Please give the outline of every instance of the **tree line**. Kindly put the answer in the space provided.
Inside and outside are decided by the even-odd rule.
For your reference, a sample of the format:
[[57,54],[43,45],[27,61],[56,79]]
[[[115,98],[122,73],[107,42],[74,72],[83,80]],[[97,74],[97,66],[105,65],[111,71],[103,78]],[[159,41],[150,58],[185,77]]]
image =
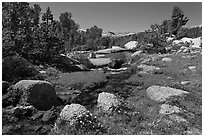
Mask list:
[[[79,25],[73,20],[71,12],[66,11],[66,12],[60,14],[59,19],[55,21],[50,7],[46,9],[45,13],[42,13],[40,5],[36,4],[32,7],[26,2],[3,2],[2,5],[2,52],[3,58],[10,55],[17,54],[25,58],[33,63],[46,62],[51,62],[53,58],[54,58],[60,54],[75,50],[93,50],[104,49],[113,46],[113,45],[118,46],[124,45],[126,41],[132,40],[136,40],[141,43],[151,43],[155,46],[165,46],[165,39],[167,35],[175,35],[176,37],[180,37],[184,36],[191,35],[188,30],[181,29],[189,20],[184,14],[182,10],[178,7],[174,7],[171,18],[163,21],[161,25],[157,24],[152,24],[149,29],[144,32],[133,35],[127,38],[123,37],[118,38],[108,37],[102,37],[102,29],[96,26],[89,28],[85,31],[79,31]],[[196,35],[201,32],[199,31],[192,35]]]
[[56,56],[62,53],[64,53],[78,48],[75,48],[79,45],[82,46],[86,45],[93,46],[89,49],[96,49],[94,46],[102,36],[102,29],[96,26],[90,27],[92,28],[86,30],[86,32],[82,32],[78,31],[79,26],[72,18],[72,13],[68,12],[61,13],[59,17],[59,21],[55,20],[49,6],[44,14],[41,11],[40,5],[36,4],[32,7],[26,2],[2,2],[2,41],[3,47],[2,51],[3,55],[3,58],[11,55],[16,54],[20,55],[25,58],[32,61],[33,63],[42,62],[48,62]]

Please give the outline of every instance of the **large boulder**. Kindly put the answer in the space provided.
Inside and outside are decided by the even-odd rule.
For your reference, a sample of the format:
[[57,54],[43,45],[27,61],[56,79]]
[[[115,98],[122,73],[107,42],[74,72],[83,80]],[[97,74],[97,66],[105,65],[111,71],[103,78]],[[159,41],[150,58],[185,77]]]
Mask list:
[[202,39],[201,37],[196,38],[192,39],[194,38],[189,38],[185,37],[180,40],[183,41],[185,44],[186,42],[190,43],[191,48],[192,47],[199,48],[201,47]]
[[173,96],[180,96],[184,94],[189,94],[187,93],[189,92],[185,91],[182,90],[169,87],[159,86],[152,86],[150,87],[146,90],[147,94],[151,99],[159,102],[162,102],[167,101],[165,100]]
[[131,41],[127,43],[123,46],[127,49],[130,50],[132,50],[138,47],[138,42],[136,41]]
[[108,112],[108,113],[113,111],[114,109],[118,107],[120,103],[116,96],[115,95],[110,93],[103,92],[99,94],[97,102],[98,103],[97,105],[99,109],[100,110],[104,112]]
[[10,105],[14,105],[20,104],[26,106],[28,105],[32,105],[39,110],[49,110],[52,106],[56,106],[61,104],[55,92],[55,91],[54,87],[50,83],[46,81],[36,80],[21,80],[12,87],[9,91],[3,98],[3,106],[5,107]]
[[107,65],[111,62],[111,58],[91,58],[89,59],[92,64],[96,67],[98,67],[109,66]]
[[60,133],[69,134],[77,131],[77,134],[86,134],[91,132],[92,133],[97,131],[101,129],[101,125],[99,121],[97,120],[95,116],[94,116],[83,106],[79,104],[73,104],[69,105],[66,105],[62,110],[60,114],[60,117],[55,121],[55,125],[53,129],[52,128],[52,133]]
[[83,106],[79,104],[73,104],[69,105],[66,105],[62,110],[60,114],[60,119],[65,121],[71,125],[75,124],[75,123],[77,120],[78,119],[81,117],[83,117],[87,115],[88,115],[89,111]]

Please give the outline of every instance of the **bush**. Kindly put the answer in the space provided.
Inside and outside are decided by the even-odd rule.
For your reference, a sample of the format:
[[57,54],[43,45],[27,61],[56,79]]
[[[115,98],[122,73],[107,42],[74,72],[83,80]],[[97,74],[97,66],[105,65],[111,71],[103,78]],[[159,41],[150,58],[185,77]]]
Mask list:
[[2,66],[2,80],[10,82],[14,82],[14,83],[20,80],[27,79],[37,79],[42,80],[43,78],[43,77],[35,67],[29,62],[25,59],[20,56],[16,55],[12,56],[9,56],[3,59]]

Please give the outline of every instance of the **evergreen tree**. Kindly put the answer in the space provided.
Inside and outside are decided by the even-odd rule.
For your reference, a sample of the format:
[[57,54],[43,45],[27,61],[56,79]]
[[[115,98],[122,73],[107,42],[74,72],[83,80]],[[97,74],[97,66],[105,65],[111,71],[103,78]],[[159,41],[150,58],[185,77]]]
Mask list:
[[189,19],[185,16],[184,15],[183,11],[179,8],[180,7],[175,6],[172,13],[171,20],[171,33],[175,35],[176,36],[179,29],[187,23]]

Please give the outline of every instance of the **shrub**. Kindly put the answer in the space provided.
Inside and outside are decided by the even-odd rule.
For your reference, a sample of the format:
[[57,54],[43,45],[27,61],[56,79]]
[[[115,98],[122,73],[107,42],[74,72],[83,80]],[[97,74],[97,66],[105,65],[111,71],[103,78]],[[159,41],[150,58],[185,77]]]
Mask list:
[[16,82],[20,80],[27,79],[43,79],[43,77],[35,67],[29,62],[25,59],[20,56],[16,55],[14,56],[9,56],[3,59],[2,66],[2,79],[5,81],[12,82]]

